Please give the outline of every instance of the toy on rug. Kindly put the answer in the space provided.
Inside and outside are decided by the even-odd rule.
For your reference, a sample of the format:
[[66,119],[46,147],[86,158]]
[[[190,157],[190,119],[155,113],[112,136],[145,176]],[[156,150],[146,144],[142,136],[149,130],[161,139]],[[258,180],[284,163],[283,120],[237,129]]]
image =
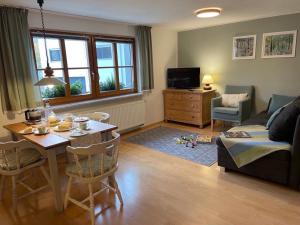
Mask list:
[[191,135],[187,136],[182,136],[179,138],[175,138],[176,144],[185,144],[186,147],[190,147],[193,148],[198,145],[196,144],[203,143],[211,143],[212,139],[212,137],[210,136],[194,135]]

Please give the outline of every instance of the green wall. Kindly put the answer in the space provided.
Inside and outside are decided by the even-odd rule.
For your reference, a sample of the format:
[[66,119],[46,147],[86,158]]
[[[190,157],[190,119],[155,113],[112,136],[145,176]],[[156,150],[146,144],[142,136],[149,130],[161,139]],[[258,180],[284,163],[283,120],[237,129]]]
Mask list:
[[[294,14],[250,21],[224,25],[187,31],[178,32],[178,66],[182,67],[197,66],[201,66],[201,75],[208,73],[212,74],[214,78],[217,90],[222,93],[225,84],[246,85],[254,85],[256,94],[256,110],[260,111],[265,108],[269,99],[273,93],[278,93],[288,95],[300,95],[300,39],[299,35],[300,31],[300,14]],[[262,33],[294,30],[298,29],[298,38],[295,58],[277,58],[265,59],[261,58],[262,37]],[[250,35],[257,34],[256,59],[252,60],[232,60],[232,44],[234,36]]]

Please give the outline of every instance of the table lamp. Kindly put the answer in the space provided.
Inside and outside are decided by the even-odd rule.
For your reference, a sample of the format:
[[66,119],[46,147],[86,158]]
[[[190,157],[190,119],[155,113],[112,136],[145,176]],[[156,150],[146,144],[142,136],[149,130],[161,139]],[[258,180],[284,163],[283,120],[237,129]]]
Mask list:
[[203,89],[206,90],[212,90],[212,87],[209,85],[214,83],[212,76],[208,74],[205,74],[202,80],[202,82],[204,85]]

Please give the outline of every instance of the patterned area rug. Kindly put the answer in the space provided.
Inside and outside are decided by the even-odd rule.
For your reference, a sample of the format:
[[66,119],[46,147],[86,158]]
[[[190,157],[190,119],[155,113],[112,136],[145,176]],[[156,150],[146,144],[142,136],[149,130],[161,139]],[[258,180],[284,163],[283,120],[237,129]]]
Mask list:
[[214,164],[217,160],[217,147],[214,141],[209,144],[199,144],[193,148],[187,147],[183,144],[176,144],[175,138],[179,138],[182,136],[186,136],[196,134],[181,130],[172,128],[165,127],[161,126],[162,127],[157,127],[127,138],[127,141],[144,146],[175,156],[201,164],[206,166],[210,166]]

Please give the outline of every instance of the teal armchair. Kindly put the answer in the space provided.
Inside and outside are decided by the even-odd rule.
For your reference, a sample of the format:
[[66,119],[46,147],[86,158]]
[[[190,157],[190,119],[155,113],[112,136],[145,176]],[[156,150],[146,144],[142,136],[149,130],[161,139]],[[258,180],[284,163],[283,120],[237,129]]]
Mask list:
[[252,86],[238,86],[226,85],[225,90],[225,94],[239,94],[246,93],[248,94],[248,98],[246,100],[239,102],[239,106],[235,108],[231,107],[226,107],[222,106],[222,97],[219,97],[212,99],[211,110],[211,125],[213,131],[213,125],[215,120],[227,121],[237,123],[240,125],[242,121],[243,121],[249,118],[251,114],[252,110],[252,103],[254,91],[254,87]]

